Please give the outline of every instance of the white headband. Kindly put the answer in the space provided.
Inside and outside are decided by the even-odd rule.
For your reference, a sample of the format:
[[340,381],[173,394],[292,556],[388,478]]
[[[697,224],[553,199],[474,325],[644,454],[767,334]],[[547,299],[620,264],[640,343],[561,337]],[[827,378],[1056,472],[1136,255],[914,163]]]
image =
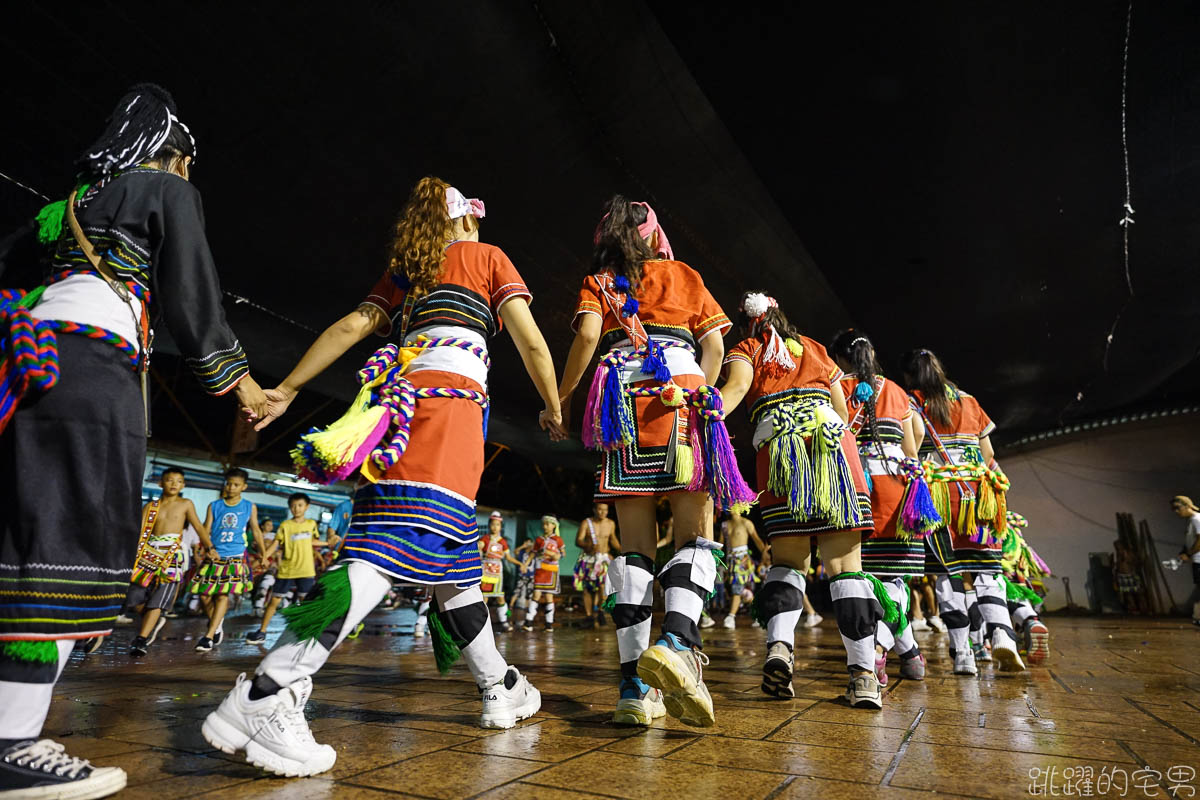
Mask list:
[[485,207],[483,201],[475,198],[466,198],[459,190],[451,186],[446,189],[448,214],[451,220],[465,216],[469,214],[477,218],[483,218],[485,214]]

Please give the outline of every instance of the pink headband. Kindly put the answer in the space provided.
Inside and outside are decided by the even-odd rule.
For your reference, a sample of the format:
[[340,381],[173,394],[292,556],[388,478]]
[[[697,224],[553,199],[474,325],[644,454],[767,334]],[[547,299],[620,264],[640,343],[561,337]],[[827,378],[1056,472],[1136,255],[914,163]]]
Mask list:
[[[665,255],[668,260],[674,260],[674,254],[665,232],[658,221],[657,215],[648,203],[637,201],[630,204],[645,207],[647,214],[647,220],[638,226],[638,233],[643,239],[647,239],[654,233],[658,234],[657,250],[656,255]],[[601,227],[608,214],[605,215],[597,226],[594,236],[594,244],[598,244],[601,236]]]
[[483,201],[476,198],[466,198],[456,187],[448,187],[446,191],[447,199],[447,208],[450,219],[456,219],[468,215],[482,219],[485,215],[485,207]]

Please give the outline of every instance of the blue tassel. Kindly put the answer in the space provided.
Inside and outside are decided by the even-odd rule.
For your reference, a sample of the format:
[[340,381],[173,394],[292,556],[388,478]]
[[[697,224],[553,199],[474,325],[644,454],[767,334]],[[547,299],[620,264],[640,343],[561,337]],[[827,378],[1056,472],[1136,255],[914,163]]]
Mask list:
[[665,348],[660,343],[648,338],[646,348],[646,355],[641,366],[641,373],[645,375],[653,375],[655,379],[661,383],[669,382],[672,376],[667,361]]
[[872,477],[869,472],[864,471],[864,474],[866,482],[868,493],[873,493],[874,487]]
[[484,440],[486,441],[488,437],[488,432],[490,413],[490,401],[488,404],[484,406],[483,411],[482,431]]
[[860,404],[868,402],[874,396],[875,392],[873,386],[866,382],[860,381],[856,386],[853,395],[853,399]]
[[616,291],[623,293],[627,293],[630,288],[630,283],[627,277],[620,275],[615,277],[614,284]]
[[622,307],[622,315],[627,318],[635,316],[638,312],[640,307],[638,301],[632,296],[628,296]]
[[601,425],[601,444],[604,449],[613,449],[632,442],[633,423],[619,369],[608,366],[599,413]]

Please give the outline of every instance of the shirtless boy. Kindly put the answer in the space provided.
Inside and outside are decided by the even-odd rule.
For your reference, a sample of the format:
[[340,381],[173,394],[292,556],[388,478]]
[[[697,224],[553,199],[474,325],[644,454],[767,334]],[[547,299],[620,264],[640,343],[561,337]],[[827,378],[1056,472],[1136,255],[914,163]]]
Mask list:
[[752,539],[760,556],[765,552],[766,547],[751,521],[745,517],[744,513],[735,509],[731,512],[730,519],[722,524],[722,534],[725,552],[729,553],[730,574],[731,580],[729,613],[724,622],[724,628],[731,629],[736,627],[736,617],[742,601],[742,591],[748,588],[753,592],[753,585],[756,579],[755,565],[749,551],[748,542]]
[[576,588],[582,592],[586,618],[585,627],[604,624],[603,612],[599,609],[604,589],[604,580],[608,564],[612,559],[612,550],[621,550],[614,522],[608,518],[609,508],[608,503],[598,502],[594,504],[592,516],[586,519],[579,529],[575,544],[583,550],[574,570]]
[[130,656],[144,656],[166,623],[164,613],[174,606],[182,580],[185,562],[182,539],[184,527],[190,524],[200,537],[202,550],[207,555],[215,554],[208,529],[200,522],[192,501],[181,497],[185,482],[183,470],[171,466],[160,475],[161,498],[153,500],[143,508],[143,525],[133,577],[125,607],[144,611],[139,635],[131,641]]

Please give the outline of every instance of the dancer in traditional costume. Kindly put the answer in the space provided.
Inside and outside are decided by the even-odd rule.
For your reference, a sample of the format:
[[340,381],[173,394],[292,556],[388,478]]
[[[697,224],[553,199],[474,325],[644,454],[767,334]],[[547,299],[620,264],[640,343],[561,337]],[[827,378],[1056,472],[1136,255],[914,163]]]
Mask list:
[[755,599],[755,613],[767,631],[768,652],[763,668],[762,691],[779,698],[793,698],[794,632],[802,612],[811,536],[819,537],[822,562],[832,576],[831,595],[851,674],[845,699],[854,707],[880,709],[883,701],[875,670],[875,636],[879,620],[896,621],[897,609],[878,580],[861,571],[860,540],[872,530],[871,500],[853,434],[847,424],[847,409],[841,386],[842,372],[819,343],[797,332],[774,299],[759,291],[743,295],[740,321],[744,337],[725,358],[726,381],[722,389],[729,410],[745,400],[754,429],[760,507],[774,563]]
[[[12,791],[77,798],[101,797],[125,786],[123,770],[96,767],[66,754],[62,745],[39,737],[60,671],[76,642],[110,635],[134,567],[148,419],[144,381],[149,357],[151,310],[164,319],[184,360],[211,395],[235,392],[240,403],[265,413],[265,396],[248,374],[247,358],[225,320],[216,269],[206,241],[199,191],[187,181],[197,148],[167,91],[144,83],[132,88],[118,103],[103,134],[78,160],[75,187],[67,201],[50,204],[37,215],[36,238],[50,250],[44,285],[28,293],[10,290],[0,293],[0,334],[6,361],[0,369],[0,508],[4,516],[0,549],[0,765],[0,785]],[[0,253],[0,266],[11,276],[21,266]]]
[[482,560],[481,592],[487,603],[495,609],[495,621],[502,633],[514,630],[509,618],[509,608],[504,589],[504,566],[506,562],[514,565],[520,570],[523,564],[512,555],[509,544],[503,533],[503,514],[498,510],[492,512],[489,518],[487,534],[479,540],[479,544]]
[[615,524],[609,517],[609,504],[598,498],[593,506],[593,513],[579,526],[575,544],[582,550],[574,568],[574,582],[576,590],[581,593],[585,616],[584,626],[605,625],[604,613],[601,607],[607,571],[612,560],[612,551],[621,547]]
[[1021,515],[1009,510],[1006,515],[1007,529],[1002,541],[1002,565],[1004,572],[1007,604],[1014,628],[1023,643],[1023,650],[1029,663],[1033,665],[1043,664],[1049,658],[1049,630],[1040,617],[1038,609],[1042,604],[1042,596],[1035,590],[1034,582],[1040,585],[1044,578],[1052,574],[1050,568],[1024,538],[1024,531],[1029,522]]
[[741,509],[734,509],[729,512],[729,519],[722,523],[722,542],[727,549],[730,581],[730,597],[729,610],[723,624],[726,629],[736,629],[736,617],[743,600],[753,602],[755,585],[758,581],[757,566],[749,551],[749,541],[753,542],[760,556],[766,552],[766,546],[758,534],[752,521],[748,519]]
[[140,632],[130,643],[130,656],[145,656],[167,622],[165,614],[174,606],[186,568],[183,540],[184,526],[191,525],[196,531],[207,554],[215,556],[208,530],[200,521],[191,500],[180,497],[186,481],[183,471],[176,467],[168,467],[160,476],[161,496],[150,501],[143,510],[142,531],[129,590],[126,597],[126,607],[131,611],[140,610],[143,614]]
[[565,548],[565,543],[559,534],[559,519],[548,514],[541,519],[543,534],[534,541],[531,553],[533,572],[533,594],[526,612],[523,627],[526,632],[531,631],[541,603],[545,602],[545,630],[549,631],[553,630],[555,611],[555,597],[561,592],[560,564]]
[[[717,562],[713,555],[711,494],[722,508],[754,499],[740,477],[724,425],[720,394],[713,387],[724,352],[722,337],[731,323],[706,288],[698,271],[675,259],[665,234],[649,204],[633,203],[618,195],[610,200],[594,237],[592,272],[584,279],[573,325],[575,335],[560,389],[565,409],[599,344],[604,353],[591,385],[583,426],[584,445],[604,451],[597,495],[614,497],[622,528],[622,555],[608,565],[608,600],[616,627],[622,679],[614,722],[645,725],[663,714],[662,691],[667,711],[689,725],[714,725],[712,700],[702,678],[703,655],[698,625],[703,605],[716,580]],[[665,593],[665,615],[658,643],[649,647],[657,528],[656,501],[668,495],[673,511],[676,552],[657,575]]]
[[906,580],[924,574],[924,537],[940,525],[917,455],[924,431],[903,388],[883,375],[870,340],[861,332],[853,329],[841,332],[831,344],[831,354],[844,374],[840,384],[848,406],[850,430],[857,439],[858,453],[870,486],[874,533],[861,544],[862,571],[879,579],[900,612],[894,623],[880,622],[877,629],[875,671],[881,686],[887,684],[886,662],[889,649],[900,658],[900,675],[915,680],[924,680],[925,663],[908,622],[909,593]]
[[902,360],[903,383],[912,396],[926,432],[920,450],[934,503],[944,524],[926,538],[926,573],[939,575],[935,587],[941,618],[948,628],[955,674],[977,675],[976,662],[968,641],[970,622],[966,593],[972,587],[977,594],[980,618],[1000,669],[1010,671],[1023,669],[1002,586],[997,579],[1002,571],[998,538],[1006,529],[1004,497],[1008,481],[994,464],[994,453],[989,436],[996,428],[977,400],[948,380],[940,360],[930,350],[921,349],[908,352]]
[[206,740],[226,753],[245,749],[247,760],[279,775],[312,775],[329,769],[337,758],[333,747],[315,742],[302,713],[315,675],[332,652],[386,596],[394,581],[432,586],[436,605],[429,617],[439,669],[448,670],[461,651],[482,694],[481,727],[508,728],[540,709],[540,693],[499,654],[480,587],[481,568],[475,500],[484,464],[485,421],[488,404],[488,339],[507,328],[546,407],[539,418],[543,427],[559,425],[560,406],[550,354],[529,310],[530,292],[510,260],[499,248],[477,241],[484,205],[431,176],[417,183],[396,225],[390,265],[359,308],[326,329],[279,388],[268,392],[273,401],[269,422],[284,411],[299,389],[374,331],[392,342],[379,350],[358,374],[363,387],[350,411],[327,429],[306,434],[294,453],[303,477],[326,482],[360,474],[351,521],[336,565],[323,574],[305,604],[284,611],[288,628],[249,680],[244,675],[202,727]]

